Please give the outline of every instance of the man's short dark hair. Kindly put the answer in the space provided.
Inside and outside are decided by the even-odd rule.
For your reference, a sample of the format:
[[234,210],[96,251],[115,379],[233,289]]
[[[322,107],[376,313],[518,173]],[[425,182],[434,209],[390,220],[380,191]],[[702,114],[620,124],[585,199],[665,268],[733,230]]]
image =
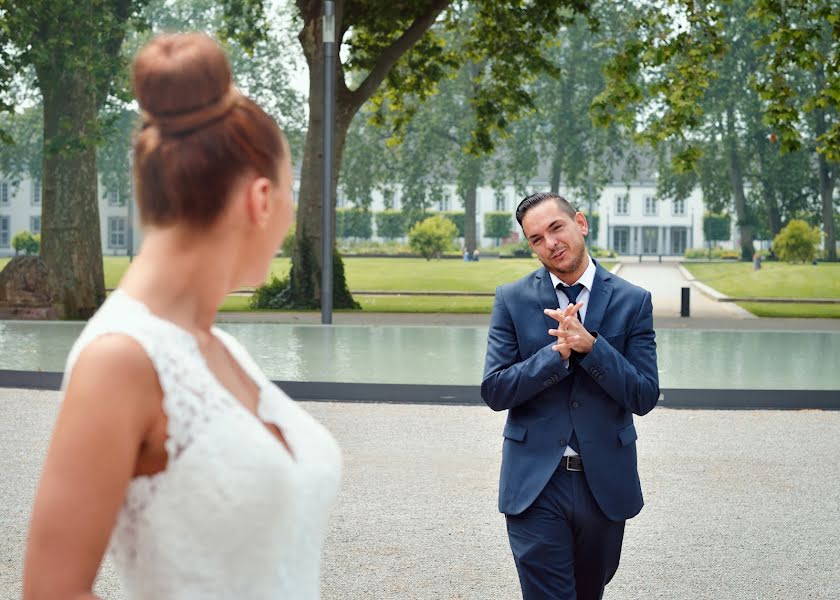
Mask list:
[[526,197],[520,202],[515,212],[515,216],[521,228],[522,220],[526,212],[532,208],[548,200],[554,200],[563,211],[567,213],[570,217],[574,217],[577,211],[566,199],[559,195],[549,192],[537,192]]

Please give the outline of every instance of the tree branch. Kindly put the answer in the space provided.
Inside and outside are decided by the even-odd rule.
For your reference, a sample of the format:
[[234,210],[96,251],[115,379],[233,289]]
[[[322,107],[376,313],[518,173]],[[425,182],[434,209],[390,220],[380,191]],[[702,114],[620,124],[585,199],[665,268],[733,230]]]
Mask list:
[[434,23],[440,13],[450,4],[452,0],[438,0],[429,7],[426,13],[416,18],[409,28],[387,48],[381,53],[372,69],[360,86],[349,95],[354,106],[359,107],[372,96],[375,91],[381,84],[398,59],[413,47]]

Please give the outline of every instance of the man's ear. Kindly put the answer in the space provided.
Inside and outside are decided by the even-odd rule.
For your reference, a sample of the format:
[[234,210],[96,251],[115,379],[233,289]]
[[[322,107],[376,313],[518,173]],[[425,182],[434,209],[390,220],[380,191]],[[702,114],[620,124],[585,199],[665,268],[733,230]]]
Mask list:
[[248,218],[251,224],[261,228],[266,226],[270,217],[270,199],[271,183],[266,177],[258,177],[250,182],[247,186],[246,191],[246,210]]
[[584,236],[588,235],[589,229],[588,221],[585,216],[582,212],[578,211],[575,215],[575,220],[581,232]]

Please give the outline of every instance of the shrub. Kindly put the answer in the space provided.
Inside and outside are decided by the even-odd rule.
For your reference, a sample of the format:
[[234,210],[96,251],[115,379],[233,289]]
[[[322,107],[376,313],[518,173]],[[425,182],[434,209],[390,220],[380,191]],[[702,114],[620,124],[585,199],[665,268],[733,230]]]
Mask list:
[[780,260],[791,262],[812,262],[816,255],[817,247],[823,236],[817,227],[810,227],[805,221],[793,219],[787,224],[773,240],[773,249]]
[[456,237],[464,237],[464,227],[465,213],[462,211],[448,211],[442,213],[444,217],[448,219],[453,222],[456,226],[458,232]]
[[703,216],[703,226],[704,236],[707,242],[721,241],[730,239],[731,225],[731,217],[727,214],[707,213]]
[[15,251],[16,255],[21,252],[27,255],[37,255],[40,250],[40,235],[33,235],[28,231],[22,231],[13,236],[12,245]]
[[511,233],[513,224],[512,219],[512,215],[508,212],[505,211],[501,212],[488,212],[484,213],[484,236],[486,237],[499,239],[508,237]]
[[375,214],[377,232],[378,236],[388,239],[394,239],[404,237],[406,232],[406,224],[405,215],[400,211],[390,210],[386,210]]
[[428,260],[452,248],[454,239],[457,235],[457,227],[451,221],[440,215],[427,218],[414,225],[409,233],[409,244],[412,249]]
[[279,309],[287,307],[290,301],[289,279],[285,278],[281,280],[272,274],[271,280],[267,283],[257,288],[249,301],[252,309]]
[[368,210],[359,208],[336,209],[336,236],[340,238],[345,238],[368,239],[372,237],[372,215]]
[[295,226],[296,225],[292,224],[282,244],[281,249],[282,256],[291,257],[294,251],[295,245]]
[[532,253],[531,249],[526,240],[515,243],[511,243],[502,245],[497,248],[500,256],[525,257],[531,257]]

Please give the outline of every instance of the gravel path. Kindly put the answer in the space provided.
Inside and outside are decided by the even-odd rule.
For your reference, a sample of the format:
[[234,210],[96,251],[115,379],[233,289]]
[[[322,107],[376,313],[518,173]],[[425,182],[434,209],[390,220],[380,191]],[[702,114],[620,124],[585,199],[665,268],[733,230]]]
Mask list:
[[[605,599],[840,599],[840,440],[840,412],[798,411],[691,411],[660,408],[637,421],[641,473],[647,504],[641,515],[627,524],[622,563],[615,580],[607,589]],[[328,600],[379,599],[515,599],[520,596],[501,516],[496,511],[496,486],[503,416],[485,408],[370,404],[308,403],[304,406],[332,430],[344,449],[345,471],[323,558],[323,599]],[[32,499],[58,402],[58,393],[0,389],[0,598],[19,598],[22,558]],[[97,589],[105,598],[121,598],[112,569],[105,563]]]

